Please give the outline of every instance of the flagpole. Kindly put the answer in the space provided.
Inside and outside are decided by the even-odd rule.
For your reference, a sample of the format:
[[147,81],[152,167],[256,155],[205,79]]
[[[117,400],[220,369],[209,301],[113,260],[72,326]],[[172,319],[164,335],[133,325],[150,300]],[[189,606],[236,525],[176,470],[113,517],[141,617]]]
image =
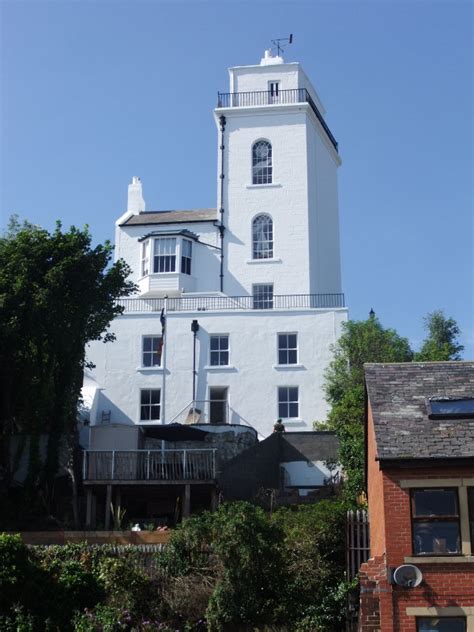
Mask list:
[[162,327],[162,339],[163,343],[162,350],[162,361],[163,375],[162,382],[161,405],[161,413],[160,417],[161,421],[161,424],[165,424],[165,418],[166,410],[165,406],[166,402],[166,372],[167,374],[166,362],[167,344],[166,339],[167,301],[168,297],[166,295],[164,298],[164,305],[161,314],[160,319]]

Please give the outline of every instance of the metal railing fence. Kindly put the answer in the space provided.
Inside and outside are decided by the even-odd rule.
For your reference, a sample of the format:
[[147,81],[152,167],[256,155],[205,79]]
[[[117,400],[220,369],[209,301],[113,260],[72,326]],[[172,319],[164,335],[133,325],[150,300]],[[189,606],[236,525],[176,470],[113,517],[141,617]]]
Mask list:
[[185,449],[179,450],[165,449],[163,450],[84,450],[83,455],[83,480],[105,480],[132,481],[161,480],[165,481],[178,480],[210,480],[215,478],[216,466],[216,449]]
[[[167,298],[167,312],[186,312],[238,310],[260,310],[253,296],[187,296]],[[326,294],[309,294],[273,295],[271,302],[267,304],[266,309],[328,309],[344,307],[344,293],[328,293]],[[125,313],[136,312],[154,312],[161,311],[164,307],[165,298],[125,298],[117,301],[118,305],[123,307]]]
[[218,97],[217,108],[247,107],[272,105],[279,104],[285,104],[308,103],[322,126],[336,151],[338,150],[338,144],[325,122],[323,117],[308,91],[304,88],[296,88],[298,89],[279,90],[277,94],[270,91],[260,91],[225,93],[218,93]]

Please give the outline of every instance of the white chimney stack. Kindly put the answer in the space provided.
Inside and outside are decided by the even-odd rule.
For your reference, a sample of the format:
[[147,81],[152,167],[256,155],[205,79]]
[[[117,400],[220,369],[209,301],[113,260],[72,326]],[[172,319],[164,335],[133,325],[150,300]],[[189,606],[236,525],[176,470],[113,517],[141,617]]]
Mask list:
[[140,213],[145,211],[145,202],[143,198],[142,189],[142,184],[140,178],[136,176],[132,177],[132,182],[128,186],[128,200],[127,211],[136,214]]

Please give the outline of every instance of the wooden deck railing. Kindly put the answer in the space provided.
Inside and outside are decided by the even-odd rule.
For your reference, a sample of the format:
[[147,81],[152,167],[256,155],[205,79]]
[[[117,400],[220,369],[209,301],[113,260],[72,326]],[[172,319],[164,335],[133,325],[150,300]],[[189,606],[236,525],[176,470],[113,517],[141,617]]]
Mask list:
[[87,450],[83,452],[83,481],[145,481],[210,480],[215,478],[215,449],[194,449],[174,450],[166,449],[161,450],[106,451],[98,450]]

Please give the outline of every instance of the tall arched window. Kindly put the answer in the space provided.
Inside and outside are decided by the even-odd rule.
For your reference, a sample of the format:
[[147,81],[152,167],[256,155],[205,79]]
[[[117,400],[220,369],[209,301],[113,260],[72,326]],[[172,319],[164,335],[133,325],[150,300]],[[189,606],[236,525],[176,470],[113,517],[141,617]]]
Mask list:
[[252,223],[252,259],[268,259],[273,258],[273,223],[272,218],[268,215],[262,214],[255,217]]
[[260,140],[255,142],[252,148],[252,180],[253,184],[268,184],[272,183],[272,147],[270,142],[264,140]]

